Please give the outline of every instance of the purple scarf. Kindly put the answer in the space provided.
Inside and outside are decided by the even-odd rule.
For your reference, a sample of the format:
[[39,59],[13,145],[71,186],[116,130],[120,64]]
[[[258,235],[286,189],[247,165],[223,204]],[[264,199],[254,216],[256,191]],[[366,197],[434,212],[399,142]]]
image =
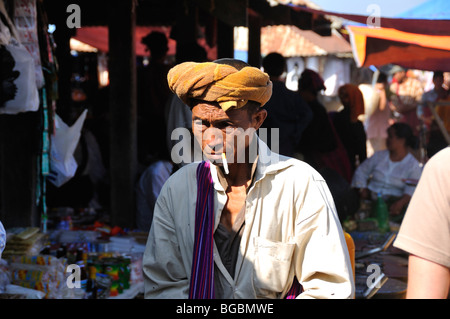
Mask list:
[[301,285],[298,281],[296,277],[294,277],[293,283],[291,287],[287,293],[285,297],[285,299],[295,299],[303,290],[302,286]]
[[214,194],[213,183],[210,170],[210,162],[204,161],[197,167],[197,198],[195,222],[195,234],[192,267],[189,296],[190,299],[214,299],[214,271],[213,248],[214,216]]

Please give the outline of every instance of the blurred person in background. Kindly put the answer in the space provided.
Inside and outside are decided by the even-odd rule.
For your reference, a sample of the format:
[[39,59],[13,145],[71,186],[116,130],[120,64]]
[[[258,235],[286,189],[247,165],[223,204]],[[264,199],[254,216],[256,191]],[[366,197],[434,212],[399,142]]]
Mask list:
[[417,108],[422,98],[423,92],[423,88],[421,82],[415,78],[407,75],[407,70],[399,66],[394,66],[389,73],[392,75],[392,82],[390,86],[390,101],[398,117],[398,121],[406,123],[412,128],[414,134],[418,136],[420,129],[420,123],[417,114]]
[[364,114],[364,101],[362,93],[356,85],[350,84],[346,84],[338,88],[339,97],[343,105],[343,109],[338,112],[334,112],[330,114],[337,133],[346,149],[353,173],[357,166],[367,158],[366,143],[366,135],[363,123],[358,118],[359,116]]
[[301,74],[299,81],[299,93],[309,106],[313,114],[312,119],[304,131],[296,150],[301,154],[303,160],[312,166],[320,172],[322,169],[327,168],[337,172],[341,176],[349,183],[351,180],[351,164],[342,142],[336,132],[327,110],[323,104],[319,101],[318,96],[319,92],[325,89],[324,81],[319,74],[314,71],[306,68]]
[[286,60],[281,54],[273,52],[265,56],[262,63],[265,72],[269,75],[273,85],[272,95],[270,100],[266,104],[265,108],[268,114],[266,119],[260,127],[267,129],[267,144],[272,150],[276,151],[271,139],[271,129],[275,128],[279,130],[279,139],[274,143],[278,143],[278,153],[286,156],[293,157],[296,147],[299,142],[303,132],[311,120],[313,115],[309,107],[299,94],[288,89],[282,76],[286,69]]
[[[167,179],[181,167],[190,163],[193,161],[193,155],[192,138],[185,137],[182,141],[172,140],[172,132],[178,128],[185,128],[192,133],[192,113],[189,107],[180,100],[177,95],[171,92],[165,108],[165,119],[167,128],[166,135],[167,148],[162,152],[154,156],[140,176],[138,182],[135,187],[136,193],[136,222],[138,229],[147,232],[149,231],[152,223],[155,204],[162,188]],[[177,64],[188,61],[206,62],[207,58],[207,53],[205,49],[196,42],[186,42],[178,45],[176,55]],[[175,152],[171,152],[174,145],[182,143],[179,147],[185,150],[191,149],[191,155],[188,159]]]
[[[440,101],[449,101],[449,90],[444,84],[444,76],[443,72],[436,71],[433,75],[433,80],[434,88],[431,90],[424,93],[418,111],[419,117],[422,119],[425,131],[423,135],[424,142],[427,146],[427,154],[430,158],[439,151],[447,146],[448,144],[443,135],[429,107],[431,106],[428,104]],[[446,129],[450,133],[450,106],[432,106],[435,107],[436,112],[442,121]]]
[[365,125],[367,141],[367,155],[368,157],[372,156],[374,152],[386,149],[387,129],[393,123],[390,123],[391,115],[391,110],[387,92],[388,88],[387,75],[384,73],[379,73],[374,89],[376,91],[373,93],[378,95],[374,108],[370,115],[366,119]]
[[410,150],[416,146],[416,138],[413,134],[412,130],[406,123],[395,123],[388,128],[387,150],[378,151],[372,156],[366,159],[356,170],[352,180],[351,186],[358,190],[361,199],[365,199],[375,201],[379,193],[388,205],[391,220],[398,222],[402,219],[407,206],[415,189],[415,186],[421,175],[422,168],[416,158],[411,154]]
[[[172,160],[177,165],[181,167],[194,161],[194,152],[193,139],[185,139],[179,140],[177,135],[172,139],[173,131],[179,128],[185,128],[192,134],[192,113],[189,107],[179,99],[177,95],[172,92],[167,102],[165,118],[167,123],[166,141],[168,152]],[[177,64],[189,61],[198,62],[205,62],[208,60],[206,50],[196,42],[186,42],[178,45],[176,56],[176,62]],[[187,149],[191,148],[191,155],[189,158],[183,154],[179,154],[176,152],[171,153],[175,145],[181,147],[180,143],[183,143],[183,149]]]
[[166,63],[166,57],[169,49],[167,36],[163,33],[158,31],[153,31],[141,39],[141,43],[145,45],[150,54],[148,65],[145,65],[137,69],[137,81],[138,121],[137,125],[138,129],[137,135],[138,149],[138,160],[141,165],[148,166],[154,156],[158,156],[162,153],[166,152],[165,134],[166,130],[165,111],[166,104],[171,93],[167,83],[167,73],[171,66]]

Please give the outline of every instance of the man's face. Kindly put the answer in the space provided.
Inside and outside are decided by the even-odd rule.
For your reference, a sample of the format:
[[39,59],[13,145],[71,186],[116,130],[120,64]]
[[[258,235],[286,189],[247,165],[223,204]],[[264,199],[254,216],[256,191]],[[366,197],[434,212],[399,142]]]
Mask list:
[[341,88],[338,92],[341,102],[344,106],[348,106],[350,105],[350,101],[348,92],[346,90],[342,89]]
[[403,147],[405,143],[405,139],[403,138],[399,138],[396,134],[394,129],[393,128],[389,128],[387,132],[388,136],[386,142],[386,146],[389,151],[394,151],[399,149]]
[[192,127],[195,138],[199,143],[205,156],[212,162],[221,163],[221,157],[223,152],[227,155],[227,159],[230,163],[243,162],[245,152],[254,137],[254,133],[263,122],[267,114],[264,109],[252,115],[249,114],[246,108],[235,109],[231,109],[226,112],[216,104],[202,101],[194,106],[192,110]]
[[439,76],[435,76],[434,78],[433,76],[433,81],[435,88],[435,89],[439,89],[442,88],[444,81],[443,77]]

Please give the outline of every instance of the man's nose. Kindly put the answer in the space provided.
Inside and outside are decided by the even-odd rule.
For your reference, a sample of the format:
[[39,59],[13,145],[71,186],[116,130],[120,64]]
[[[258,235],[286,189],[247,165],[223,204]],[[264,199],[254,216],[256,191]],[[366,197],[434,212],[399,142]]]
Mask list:
[[218,129],[214,127],[210,127],[204,132],[203,137],[204,141],[212,148],[220,144],[221,146],[223,142],[223,139],[222,132]]

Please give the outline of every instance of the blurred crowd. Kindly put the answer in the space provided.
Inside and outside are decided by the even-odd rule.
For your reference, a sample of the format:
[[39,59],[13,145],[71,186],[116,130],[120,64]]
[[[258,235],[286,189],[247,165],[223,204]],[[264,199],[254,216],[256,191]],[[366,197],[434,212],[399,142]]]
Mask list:
[[[434,72],[432,85],[425,83],[415,71],[396,66],[392,67],[385,72],[376,71],[370,84],[348,83],[339,87],[337,98],[341,106],[337,109],[330,109],[323,101],[322,94],[326,88],[324,81],[319,73],[311,69],[295,70],[298,74],[295,87],[291,80],[287,86],[287,67],[286,58],[275,52],[264,56],[261,67],[270,77],[273,84],[273,95],[265,106],[269,114],[262,127],[267,134],[263,140],[275,151],[283,155],[303,160],[315,168],[326,180],[333,195],[341,221],[355,213],[362,198],[369,198],[380,192],[393,197],[392,204],[407,195],[393,210],[398,214],[406,209],[412,186],[419,179],[422,167],[430,157],[448,145],[446,137],[450,131],[449,107],[430,107],[430,103],[449,100],[449,79],[444,72]],[[149,231],[154,204],[160,189],[169,176],[186,163],[177,160],[178,153],[172,151],[175,143],[185,143],[191,148],[194,139],[181,141],[172,136],[173,130],[181,127],[191,131],[191,111],[169,89],[167,83],[167,72],[175,64],[187,61],[207,62],[207,51],[197,43],[178,43],[175,60],[167,58],[168,42],[166,34],[154,31],[142,39],[150,52],[144,63],[138,63],[137,74],[137,116],[138,172],[136,190],[137,227],[144,231]],[[58,189],[49,186],[49,206],[67,205],[83,207],[105,208],[109,206],[108,189],[109,145],[108,104],[108,86],[95,93],[91,103],[95,106],[89,114],[83,129],[81,141],[76,153],[79,170],[71,182]],[[271,134],[274,128],[278,129],[278,140],[272,140]],[[388,168],[399,175],[388,178]],[[80,194],[76,203],[70,194]],[[381,163],[392,166],[380,168]]]

